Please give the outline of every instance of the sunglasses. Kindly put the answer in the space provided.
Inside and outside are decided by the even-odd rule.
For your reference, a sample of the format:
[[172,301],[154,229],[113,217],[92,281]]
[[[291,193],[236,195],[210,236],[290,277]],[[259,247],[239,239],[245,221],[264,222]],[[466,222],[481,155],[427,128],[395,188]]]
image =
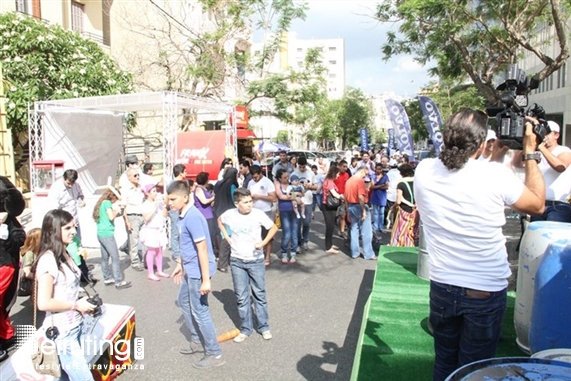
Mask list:
[[133,177],[138,178],[141,176],[139,174],[135,174],[134,176],[133,174]]

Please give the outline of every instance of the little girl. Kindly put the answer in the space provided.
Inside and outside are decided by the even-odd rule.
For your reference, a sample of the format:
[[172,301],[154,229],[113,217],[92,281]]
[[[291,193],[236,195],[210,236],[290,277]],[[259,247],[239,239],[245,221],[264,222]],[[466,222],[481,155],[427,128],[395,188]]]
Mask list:
[[[163,272],[163,256],[162,251],[166,241],[165,221],[167,216],[167,211],[163,203],[158,200],[156,188],[154,184],[149,184],[143,187],[143,192],[146,198],[143,204],[142,209],[143,218],[145,222],[140,235],[141,241],[147,248],[146,261],[148,272],[148,279],[154,281],[159,281],[161,276],[167,278],[170,276]],[[157,274],[153,273],[153,260],[157,269]]]
[[21,249],[20,254],[22,258],[22,277],[28,279],[33,279],[33,275],[31,271],[33,264],[39,253],[41,232],[41,228],[32,228],[26,235],[26,239]]

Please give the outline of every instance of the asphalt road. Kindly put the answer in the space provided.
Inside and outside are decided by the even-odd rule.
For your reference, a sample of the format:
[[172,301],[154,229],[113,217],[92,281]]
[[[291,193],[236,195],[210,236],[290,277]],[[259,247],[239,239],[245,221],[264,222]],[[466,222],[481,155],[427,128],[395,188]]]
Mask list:
[[[165,380],[349,380],[364,308],[372,286],[377,261],[354,260],[349,257],[341,239],[335,235],[335,244],[342,248],[343,253],[335,255],[324,254],[324,227],[321,213],[317,212],[311,226],[309,252],[298,255],[298,263],[283,265],[273,253],[271,266],[267,268],[266,284],[268,297],[271,330],[274,338],[267,342],[258,334],[254,334],[243,343],[225,342],[221,344],[226,364],[218,368],[199,370],[192,367],[191,362],[198,360],[200,355],[181,355],[178,351],[188,333],[181,314],[175,303],[178,288],[170,278],[155,283],[146,279],[146,273],[133,271],[126,256],[121,253],[126,279],[133,282],[133,287],[123,290],[107,287],[100,282],[96,287],[104,302],[134,306],[136,313],[136,335],[145,339],[145,359],[137,362],[146,369],[128,370],[119,377],[120,381]],[[211,312],[218,335],[239,326],[239,321],[230,273],[217,272],[212,281],[213,291],[209,298]],[[30,302],[20,297],[12,310],[14,324],[31,324],[32,316]],[[95,266],[94,275],[101,280],[98,252],[87,260]],[[169,253],[165,257],[166,271],[173,271]],[[279,252],[280,232],[274,242],[274,252]]]

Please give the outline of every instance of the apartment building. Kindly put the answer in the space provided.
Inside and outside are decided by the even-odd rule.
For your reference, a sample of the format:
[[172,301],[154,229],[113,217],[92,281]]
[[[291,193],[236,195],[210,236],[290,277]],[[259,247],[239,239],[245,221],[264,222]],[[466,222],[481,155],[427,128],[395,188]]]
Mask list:
[[108,51],[110,44],[110,35],[109,10],[113,0],[62,0],[58,1],[54,0],[0,0],[0,12],[11,12],[16,11],[43,20],[48,23],[61,25],[65,29],[76,31],[85,37],[94,40]]

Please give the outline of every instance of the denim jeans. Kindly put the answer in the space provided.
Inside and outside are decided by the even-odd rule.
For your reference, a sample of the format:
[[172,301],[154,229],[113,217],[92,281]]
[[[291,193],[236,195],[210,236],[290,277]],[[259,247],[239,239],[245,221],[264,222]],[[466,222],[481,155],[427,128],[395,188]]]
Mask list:
[[81,330],[82,324],[68,331],[64,332],[55,340],[57,351],[62,369],[60,379],[54,378],[54,380],[58,380],[65,381],[69,380],[74,381],[89,381],[94,380],[88,363],[85,358],[85,352],[81,347],[80,341],[81,339]]
[[179,233],[178,225],[179,215],[179,211],[171,210],[169,211],[170,223],[170,242],[171,256],[174,261],[179,258],[181,254],[180,250]]
[[435,356],[435,362],[433,374],[433,381],[445,380],[453,371],[462,366],[476,361],[494,357],[500,337],[503,318],[506,307],[506,289],[498,292],[492,292],[488,295],[469,295],[475,290],[430,281],[430,323],[433,329]]
[[234,288],[238,306],[238,310],[241,321],[240,332],[248,336],[252,335],[253,329],[253,323],[250,292],[251,289],[254,307],[257,323],[257,332],[262,333],[269,330],[268,317],[268,311],[265,286],[265,269],[264,258],[252,261],[244,261],[237,258],[231,257],[230,262]]
[[[104,280],[110,280],[112,276],[116,284],[122,282],[124,278],[121,269],[119,254],[115,238],[114,236],[106,237],[97,236],[101,249],[101,268]],[[109,259],[111,261],[112,275],[109,266]]]
[[380,205],[377,205],[373,204],[372,206],[373,212],[372,210],[373,218],[373,230],[378,231],[382,231],[384,226],[384,211],[385,207]]
[[[288,255],[288,248],[290,248],[290,253],[296,253],[298,248],[298,231],[299,221],[293,211],[280,211],[280,218],[282,226],[282,232],[281,251],[282,255]],[[290,240],[291,242],[291,248],[290,245]]]
[[539,216],[531,216],[531,222],[540,221],[547,221],[564,222],[571,223],[571,204],[560,204],[558,205],[552,205],[546,206],[543,215]]
[[[300,220],[300,225],[298,229],[298,240],[299,244],[307,244],[309,241],[309,235],[311,219],[311,213],[306,212],[305,214],[305,218],[302,217]],[[311,205],[306,205],[307,210]]]
[[312,211],[314,212],[317,206],[322,212],[323,210],[323,194],[319,193],[315,193],[314,195],[313,193],[313,200]]
[[196,343],[201,343],[207,355],[217,356],[221,354],[221,349],[217,339],[215,328],[209,309],[208,300],[208,295],[200,295],[201,279],[191,278],[185,275],[179,291],[177,301],[185,320],[187,327],[191,333],[191,340]]
[[366,218],[363,220],[361,219],[362,211],[360,204],[348,204],[348,207],[347,207],[351,222],[351,254],[352,258],[360,257],[359,240],[360,235],[362,240],[363,254],[365,259],[372,259],[375,255],[372,245],[372,231],[371,216],[369,207],[365,205],[366,211]]

